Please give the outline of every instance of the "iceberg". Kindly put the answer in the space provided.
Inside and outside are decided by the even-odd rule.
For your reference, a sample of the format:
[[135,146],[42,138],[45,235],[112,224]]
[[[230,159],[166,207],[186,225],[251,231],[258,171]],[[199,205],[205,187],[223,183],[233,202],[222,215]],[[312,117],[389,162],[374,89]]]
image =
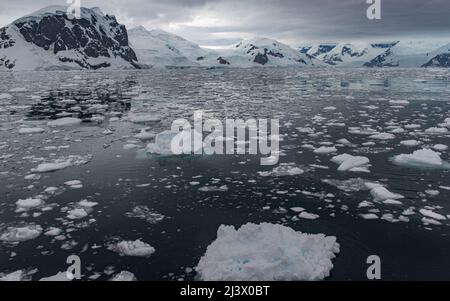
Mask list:
[[248,223],[237,229],[232,226],[221,225],[217,233],[217,239],[209,245],[206,252],[195,269],[200,279],[207,281],[311,281],[322,280],[330,275],[333,265],[332,261],[340,251],[340,246],[336,241],[336,237],[319,234],[315,235],[302,233],[285,226],[267,223],[257,224]]

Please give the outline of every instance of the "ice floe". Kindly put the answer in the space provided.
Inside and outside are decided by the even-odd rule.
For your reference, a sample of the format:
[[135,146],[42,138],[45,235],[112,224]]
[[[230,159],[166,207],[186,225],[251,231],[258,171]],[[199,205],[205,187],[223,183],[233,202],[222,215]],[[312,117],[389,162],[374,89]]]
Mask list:
[[63,118],[62,118],[51,121],[50,121],[46,124],[51,127],[63,127],[68,126],[66,127],[78,125],[82,123],[82,120],[78,118],[69,117],[65,117]]
[[347,154],[344,154],[333,157],[331,160],[333,162],[340,165],[338,168],[338,171],[343,171],[364,172],[369,172],[368,168],[369,166],[370,161],[367,157],[361,156],[354,156]]
[[150,245],[141,241],[142,240],[137,240],[135,241],[122,241],[112,246],[110,246],[110,249],[118,253],[123,256],[142,257],[149,257],[155,252],[155,248],[154,248]]
[[294,163],[281,163],[281,164],[270,171],[262,171],[258,172],[259,175],[265,177],[270,177],[268,176],[277,177],[294,176],[303,174],[305,171]]
[[34,239],[38,237],[42,234],[42,227],[38,225],[26,225],[28,226],[14,227],[8,227],[0,236],[0,241],[2,241],[12,243],[21,242]]
[[195,270],[201,280],[212,281],[271,281],[275,280],[282,281],[297,280],[314,281],[321,280],[329,276],[333,266],[332,260],[339,252],[339,245],[336,241],[336,237],[328,236],[321,234],[314,235],[297,232],[291,228],[280,225],[264,223],[258,225],[249,223],[236,230],[233,226],[220,226],[217,233],[217,239],[209,245],[204,256],[200,260]]
[[412,152],[412,154],[403,154],[394,156],[392,160],[394,164],[408,167],[425,168],[448,168],[450,164],[441,159],[441,153],[434,151],[430,149],[423,149]]
[[81,156],[73,155],[63,158],[57,159],[52,162],[39,164],[37,167],[32,169],[31,171],[34,172],[40,173],[51,172],[63,169],[74,166],[78,166],[86,164],[91,160],[92,156],[89,155],[85,156]]

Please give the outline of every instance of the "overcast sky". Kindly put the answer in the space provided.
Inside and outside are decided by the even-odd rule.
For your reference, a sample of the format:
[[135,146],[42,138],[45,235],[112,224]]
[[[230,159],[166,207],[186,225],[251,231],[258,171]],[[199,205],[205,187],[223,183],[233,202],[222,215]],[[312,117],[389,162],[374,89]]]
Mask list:
[[[88,7],[99,6],[106,14],[114,14],[120,22],[130,27],[142,25],[149,29],[158,28],[181,35],[202,45],[224,45],[233,43],[242,38],[261,36],[277,39],[294,46],[300,45],[306,41],[321,42],[398,39],[406,37],[450,37],[450,0],[382,0],[382,19],[369,21],[366,16],[366,11],[369,6],[365,0],[159,0],[81,0],[82,6]],[[49,5],[65,5],[67,0],[0,0],[1,7],[0,16],[0,26],[5,25],[22,16]]]

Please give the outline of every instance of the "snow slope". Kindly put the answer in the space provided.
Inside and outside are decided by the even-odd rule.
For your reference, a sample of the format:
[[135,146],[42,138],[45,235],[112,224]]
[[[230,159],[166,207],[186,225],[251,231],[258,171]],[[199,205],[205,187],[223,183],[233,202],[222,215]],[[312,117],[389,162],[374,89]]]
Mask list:
[[163,67],[167,67],[174,66],[178,67],[195,66],[200,66],[199,61],[203,60],[206,56],[213,55],[212,52],[201,48],[200,46],[181,37],[158,29],[152,30],[148,30],[141,26],[129,30],[129,37],[131,46],[136,52],[139,63],[146,66]]
[[108,67],[117,68],[138,68],[135,52],[128,46],[128,35],[125,27],[117,22],[114,16],[104,15],[99,8],[81,8],[81,18],[70,20],[67,15],[65,6],[50,6],[16,20],[8,26],[0,29],[0,70],[39,70],[96,69]]

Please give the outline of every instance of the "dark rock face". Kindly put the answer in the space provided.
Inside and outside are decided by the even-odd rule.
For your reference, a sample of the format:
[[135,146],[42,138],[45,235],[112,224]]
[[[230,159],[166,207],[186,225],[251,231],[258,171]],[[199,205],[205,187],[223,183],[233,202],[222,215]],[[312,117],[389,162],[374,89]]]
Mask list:
[[387,62],[387,59],[392,55],[392,51],[393,50],[389,49],[387,51],[370,61],[365,63],[363,66],[366,67],[398,67],[399,65],[398,61],[397,63],[395,63]]
[[94,14],[89,17],[78,19],[69,19],[66,14],[46,15],[40,19],[23,19],[18,21],[14,24],[19,30],[27,42],[32,43],[46,50],[51,49],[55,55],[62,51],[72,50],[80,54],[86,59],[79,59],[59,58],[63,62],[74,62],[83,68],[96,69],[110,65],[105,63],[96,65],[91,65],[87,60],[88,58],[111,57],[111,53],[114,57],[120,57],[129,62],[138,69],[136,53],[129,47],[128,40],[128,35],[125,26],[118,23],[113,16],[104,15],[102,25]]
[[220,64],[225,65],[230,65],[230,63],[228,61],[221,57],[220,56],[217,60]]
[[450,53],[445,53],[437,55],[428,62],[421,67],[441,67],[450,68]]
[[[317,51],[311,55],[314,56],[315,58],[315,56],[327,53],[333,50],[337,45],[333,44],[335,45],[319,45]],[[310,50],[308,49],[309,50],[304,53],[306,53]]]
[[259,53],[255,56],[254,61],[254,62],[262,65],[265,65],[269,60],[266,53],[262,54],[263,53]]
[[0,28],[0,48],[4,48],[5,49],[14,46],[15,42],[12,38],[11,36],[6,33],[6,27],[2,27],[4,28]]

